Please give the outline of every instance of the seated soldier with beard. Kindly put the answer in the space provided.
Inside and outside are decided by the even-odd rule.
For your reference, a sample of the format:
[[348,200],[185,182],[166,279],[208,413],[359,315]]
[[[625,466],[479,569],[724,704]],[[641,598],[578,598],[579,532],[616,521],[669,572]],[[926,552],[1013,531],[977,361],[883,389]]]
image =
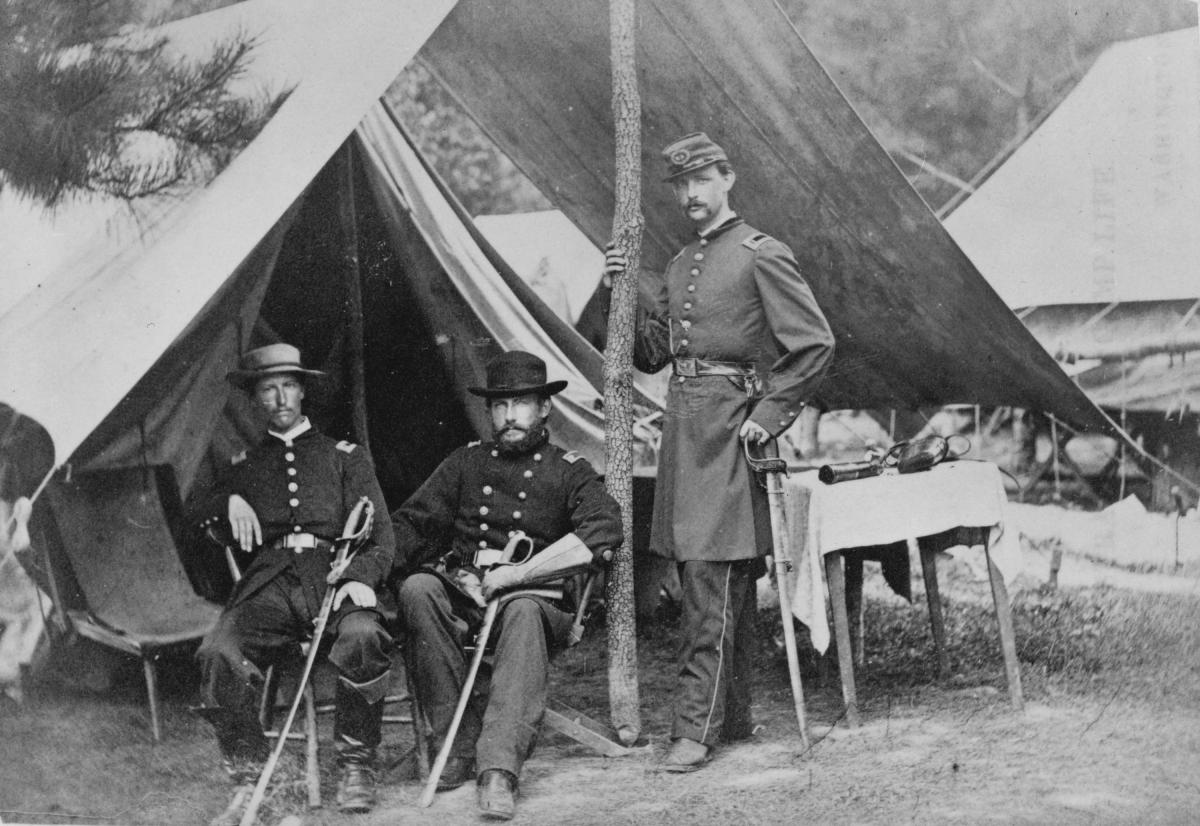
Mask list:
[[[440,748],[449,729],[469,666],[463,650],[481,624],[485,599],[533,584],[546,586],[609,559],[623,539],[620,510],[587,460],[550,443],[546,422],[551,410],[550,397],[567,386],[565,381],[547,382],[545,362],[530,353],[513,351],[494,358],[487,367],[487,386],[468,389],[484,399],[491,415],[495,441],[457,448],[392,518],[397,534],[396,572],[407,575],[398,588],[399,614],[406,637],[405,653],[419,702],[433,730],[434,748]],[[474,696],[462,721],[437,788],[450,790],[476,776],[481,813],[490,818],[506,820],[514,816],[517,779],[545,710],[550,654],[564,647],[573,621],[571,599],[542,586],[536,594],[519,591],[504,599],[490,638],[495,644],[492,674],[487,697]],[[518,531],[532,539],[533,553],[519,564],[489,566]]]

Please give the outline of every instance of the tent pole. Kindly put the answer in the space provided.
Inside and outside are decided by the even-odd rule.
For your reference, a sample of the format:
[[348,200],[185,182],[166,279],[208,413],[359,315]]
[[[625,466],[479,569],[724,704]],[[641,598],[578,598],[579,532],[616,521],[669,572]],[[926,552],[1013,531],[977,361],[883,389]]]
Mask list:
[[1060,449],[1056,417],[1050,414],[1051,432],[1051,445],[1054,475],[1055,500],[1060,502],[1062,497],[1060,472],[1059,463],[1059,451]]
[[[1129,363],[1122,359],[1121,369],[1122,399],[1120,415],[1121,419],[1121,428],[1123,432],[1128,433],[1127,420],[1127,409],[1126,404],[1128,397],[1127,370]],[[1118,470],[1119,478],[1119,492],[1118,501],[1124,500],[1126,491],[1126,441],[1122,440],[1120,445],[1119,466]]]
[[347,342],[350,360],[349,372],[354,440],[370,450],[366,400],[364,355],[364,331],[362,285],[358,249],[358,237],[355,201],[353,146],[348,139],[337,153],[338,185],[338,215],[343,237],[343,274],[345,281],[345,299]]

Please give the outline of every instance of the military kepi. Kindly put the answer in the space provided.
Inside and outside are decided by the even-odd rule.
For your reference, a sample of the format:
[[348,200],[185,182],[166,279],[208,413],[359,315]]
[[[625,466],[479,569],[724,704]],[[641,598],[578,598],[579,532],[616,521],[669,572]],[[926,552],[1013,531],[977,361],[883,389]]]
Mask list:
[[696,132],[684,136],[672,142],[662,150],[662,155],[667,165],[667,175],[664,181],[670,181],[677,177],[687,173],[723,161],[728,163],[728,157],[724,150],[703,132]]
[[474,395],[489,399],[531,395],[541,395],[550,396],[562,391],[568,385],[566,380],[548,382],[545,362],[533,354],[521,351],[509,351],[500,354],[489,361],[486,368],[487,387],[472,386],[467,389]]
[[282,373],[291,373],[306,378],[319,378],[325,376],[325,372],[303,368],[299,349],[286,343],[275,343],[247,351],[240,357],[238,369],[228,372],[226,378],[229,382],[243,389],[250,389],[257,380],[265,376]]

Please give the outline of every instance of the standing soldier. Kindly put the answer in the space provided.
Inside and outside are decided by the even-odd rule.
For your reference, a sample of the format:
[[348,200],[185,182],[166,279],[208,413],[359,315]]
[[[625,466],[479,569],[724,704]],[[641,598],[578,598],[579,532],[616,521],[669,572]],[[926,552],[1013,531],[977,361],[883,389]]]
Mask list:
[[[324,374],[303,368],[297,348],[280,343],[248,351],[227,379],[247,392],[269,418],[264,441],[236,458],[210,500],[204,525],[227,524],[237,547],[252,556],[217,623],[197,652],[202,674],[200,713],[213,725],[228,770],[237,783],[253,782],[267,757],[269,748],[256,714],[266,666],[310,636],[327,586],[333,543],[360,497],[367,496],[381,516],[387,511],[371,460],[362,447],[322,435],[301,412],[307,381]],[[335,734],[338,763],[342,770],[338,791],[339,809],[348,812],[367,812],[374,806],[374,767],[389,667],[391,639],[377,610],[376,592],[388,575],[394,554],[394,536],[387,518],[378,518],[368,542],[356,553],[337,588],[326,635],[332,644],[327,658],[338,670]]]
[[[767,500],[742,456],[742,441],[759,444],[788,429],[823,376],[833,351],[833,336],[788,246],[746,224],[730,207],[729,194],[736,178],[725,151],[703,133],[692,133],[670,144],[662,152],[677,203],[696,230],[696,237],[671,260],[663,276],[650,284],[651,303],[640,310],[634,362],[648,373],[673,365],[664,420],[650,549],[677,562],[682,591],[681,644],[671,746],[661,767],[669,771],[693,771],[708,761],[714,745],[751,736],[750,672],[757,580],[772,546]],[[605,270],[610,277],[628,267],[622,249],[608,249]]]
[[[400,615],[406,636],[405,653],[418,700],[432,728],[435,748],[443,746],[469,669],[463,651],[484,618],[484,601],[505,593],[491,638],[495,641],[494,662],[487,698],[472,695],[437,788],[444,791],[476,778],[480,811],[488,818],[506,820],[514,816],[518,777],[545,711],[550,655],[565,646],[572,623],[573,595],[561,589],[563,579],[607,560],[623,540],[620,510],[587,460],[550,443],[546,422],[551,409],[550,397],[566,387],[566,381],[547,382],[545,362],[532,354],[514,351],[499,355],[487,365],[487,386],[468,389],[485,400],[491,415],[494,441],[470,444],[453,452],[393,516],[397,538],[397,571],[408,575],[398,588]],[[532,540],[532,552],[521,564],[491,566],[518,531]],[[537,584],[538,592],[510,590]]]

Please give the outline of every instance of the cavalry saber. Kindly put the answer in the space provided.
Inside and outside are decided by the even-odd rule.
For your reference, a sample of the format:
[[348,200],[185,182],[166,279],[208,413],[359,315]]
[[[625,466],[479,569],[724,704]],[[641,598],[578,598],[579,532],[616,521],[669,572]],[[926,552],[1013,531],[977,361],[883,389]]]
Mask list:
[[805,750],[810,747],[806,721],[805,705],[799,665],[799,661],[787,581],[792,565],[790,550],[790,539],[784,519],[784,490],[782,477],[787,471],[786,461],[779,457],[751,457],[748,441],[743,444],[746,458],[752,469],[765,475],[773,541],[773,557],[791,686],[801,742]]
[[347,519],[341,537],[335,540],[336,554],[327,579],[327,586],[319,613],[314,622],[314,632],[292,703],[285,721],[279,732],[276,745],[264,767],[241,819],[239,826],[252,826],[291,729],[317,656],[320,642],[326,627],[337,588],[335,583],[341,578],[353,557],[349,550],[350,546],[355,540],[369,535],[374,515],[374,506],[368,497],[364,496],[358,500]]
[[[488,601],[482,625],[476,639],[475,648],[455,712],[443,742],[417,804],[424,809],[432,805],[437,789],[438,783],[447,763],[459,728],[469,702],[472,689],[480,667],[490,633],[498,612],[501,596],[497,595]],[[498,564],[510,561],[521,543],[526,542],[532,552],[532,540],[523,532],[517,532],[511,538],[503,550]]]

